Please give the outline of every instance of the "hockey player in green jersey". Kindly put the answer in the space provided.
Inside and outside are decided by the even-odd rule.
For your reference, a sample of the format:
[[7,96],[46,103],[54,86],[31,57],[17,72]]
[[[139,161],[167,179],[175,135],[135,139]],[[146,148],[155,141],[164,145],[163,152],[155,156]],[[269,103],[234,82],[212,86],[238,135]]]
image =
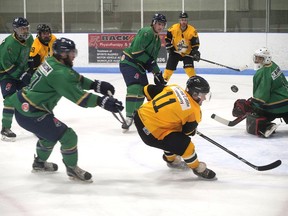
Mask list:
[[278,125],[272,122],[275,118],[282,118],[288,125],[288,83],[285,76],[277,64],[272,61],[272,57],[269,50],[265,47],[263,47],[255,51],[253,58],[256,72],[253,78],[253,97],[248,100],[242,99],[237,100],[234,105],[233,114],[236,117],[247,114],[246,128],[248,133],[268,138],[272,134],[274,133]]
[[31,76],[30,74],[26,72],[28,69],[28,61],[30,49],[33,42],[33,37],[30,33],[30,28],[29,23],[26,18],[18,17],[13,20],[13,27],[14,33],[10,35],[4,39],[0,46],[0,82],[2,95],[4,99],[4,107],[2,113],[2,122],[1,139],[5,141],[15,141],[16,134],[11,131],[12,120],[14,113],[13,108],[6,103],[6,99],[15,92],[23,87],[29,83]]
[[139,30],[137,34],[128,48],[124,49],[123,54],[120,61],[120,70],[124,78],[127,87],[126,98],[126,124],[122,125],[123,132],[129,131],[129,128],[133,121],[133,113],[141,106],[144,101],[145,97],[143,91],[144,86],[148,84],[148,81],[146,71],[153,73],[154,77],[155,84],[165,85],[165,82],[161,72],[157,64],[157,59],[161,46],[161,42],[159,34],[165,28],[167,21],[165,16],[161,14],[154,14],[152,21],[151,26],[145,27]]
[[[124,109],[121,102],[114,98],[107,95],[113,95],[115,92],[114,86],[107,82],[98,80],[93,81],[79,74],[72,69],[73,61],[77,54],[77,50],[73,41],[66,38],[60,38],[55,41],[53,45],[54,54],[46,59],[37,69],[33,75],[29,85],[8,98],[11,106],[15,107],[15,117],[19,125],[25,129],[35,134],[39,139],[36,146],[36,151],[37,155],[34,160],[33,166],[33,170],[48,171],[57,171],[58,167],[56,163],[47,162],[55,144],[59,141],[61,145],[61,152],[68,176],[85,181],[91,181],[92,175],[88,172],[78,167],[77,136],[73,129],[69,127],[64,123],[58,120],[53,114],[53,110],[62,96],[68,99],[74,103],[82,107],[94,107],[99,106],[111,112],[118,112]],[[85,91],[91,89],[104,96],[99,96]]]

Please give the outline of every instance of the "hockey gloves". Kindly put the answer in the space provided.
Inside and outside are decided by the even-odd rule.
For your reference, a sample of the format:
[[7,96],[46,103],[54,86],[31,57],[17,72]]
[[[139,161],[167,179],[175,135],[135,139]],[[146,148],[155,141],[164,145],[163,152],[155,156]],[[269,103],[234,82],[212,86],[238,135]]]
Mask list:
[[28,71],[26,72],[25,72],[21,75],[20,80],[26,85],[28,85],[29,84],[33,74]]
[[107,82],[98,80],[96,80],[92,83],[91,88],[92,90],[93,88],[95,92],[100,93],[104,95],[112,95],[110,94],[114,95],[115,91],[115,90],[114,86]]
[[168,43],[170,44],[166,44],[166,49],[169,54],[174,54],[175,48],[173,45],[174,44]]
[[251,106],[251,101],[249,98],[248,100],[244,99],[239,99],[235,101],[234,106],[232,111],[232,115],[235,117],[238,117],[251,113],[253,110]]
[[197,50],[192,50],[189,55],[192,56],[193,59],[198,62],[200,61],[200,55],[201,55],[199,51]]
[[152,59],[149,59],[145,64],[145,69],[149,72],[151,72],[155,69],[153,68],[158,68],[156,60]]
[[161,71],[158,72],[153,74],[154,76],[154,83],[157,85],[166,85],[167,83],[164,79]]
[[106,96],[101,97],[99,96],[97,101],[97,105],[106,110],[112,112],[116,112],[116,113],[123,110],[124,108],[121,101],[119,101],[116,99],[112,97]]

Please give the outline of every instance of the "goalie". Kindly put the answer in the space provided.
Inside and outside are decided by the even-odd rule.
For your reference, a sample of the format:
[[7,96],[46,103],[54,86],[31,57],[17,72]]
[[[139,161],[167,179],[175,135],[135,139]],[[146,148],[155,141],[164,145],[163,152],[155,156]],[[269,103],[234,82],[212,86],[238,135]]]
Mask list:
[[239,99],[234,103],[234,107],[232,112],[233,116],[238,117],[245,115],[247,115],[246,124],[246,129],[248,133],[268,138],[276,131],[277,125],[271,121],[277,118],[282,118],[288,125],[288,83],[283,73],[277,64],[272,61],[272,57],[266,46],[255,51],[253,58],[254,66],[256,72],[253,78],[253,96],[247,100],[243,99]]

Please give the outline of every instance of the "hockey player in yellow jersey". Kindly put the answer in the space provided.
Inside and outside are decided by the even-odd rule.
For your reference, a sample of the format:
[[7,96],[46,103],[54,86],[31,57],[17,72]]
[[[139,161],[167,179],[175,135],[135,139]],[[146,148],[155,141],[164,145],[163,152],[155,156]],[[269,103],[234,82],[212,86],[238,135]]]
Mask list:
[[35,71],[39,65],[43,62],[46,57],[51,56],[53,55],[53,51],[52,46],[56,39],[56,36],[52,34],[51,29],[48,25],[44,24],[39,24],[37,27],[37,36],[34,41],[31,48],[30,53],[29,63],[30,71]]
[[210,98],[210,87],[207,81],[203,78],[199,76],[193,76],[188,79],[185,90],[177,85],[159,86],[161,85],[148,85],[144,87],[144,92],[145,96],[148,101],[139,108],[134,117],[135,125],[140,136],[144,143],[152,147],[158,148],[164,150],[163,158],[169,168],[187,170],[192,169],[195,175],[207,179],[214,179],[216,175],[213,171],[207,168],[205,162],[199,162],[197,155],[195,151],[195,147],[190,137],[196,134],[196,130],[198,125],[201,120],[201,111],[200,107],[203,101]]
[[194,61],[200,61],[200,52],[198,51],[200,44],[198,34],[196,29],[192,25],[188,24],[188,14],[182,11],[179,16],[179,22],[171,26],[168,30],[165,38],[166,44],[166,49],[169,55],[166,66],[163,76],[166,82],[168,82],[170,78],[176,69],[179,61],[183,61],[183,67],[186,74],[190,77],[195,75]]

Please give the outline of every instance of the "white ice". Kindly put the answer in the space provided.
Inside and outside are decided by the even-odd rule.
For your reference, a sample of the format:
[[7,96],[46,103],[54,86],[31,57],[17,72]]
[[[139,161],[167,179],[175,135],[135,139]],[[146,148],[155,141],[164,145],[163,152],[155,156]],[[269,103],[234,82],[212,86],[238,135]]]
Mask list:
[[[56,145],[49,161],[57,162],[59,169],[55,174],[39,174],[31,173],[31,168],[35,151],[36,137],[18,126],[15,120],[12,129],[17,135],[17,142],[0,142],[0,216],[80,216],[213,216],[288,216],[288,127],[283,123],[276,121],[281,124],[274,135],[268,139],[261,138],[248,134],[245,129],[245,121],[234,127],[225,126],[210,118],[213,113],[228,119],[233,119],[231,112],[235,100],[239,98],[249,98],[252,93],[252,76],[222,75],[212,75],[202,74],[211,84],[212,96],[211,101],[202,105],[203,118],[198,128],[199,131],[253,164],[258,165],[265,165],[279,159],[283,161],[281,166],[269,171],[257,171],[206,140],[196,135],[192,139],[195,144],[197,153],[200,160],[206,162],[208,167],[216,172],[218,180],[214,181],[205,181],[198,178],[191,172],[172,172],[162,160],[162,151],[145,145],[139,137],[133,125],[129,133],[123,134],[119,123],[112,114],[100,108],[82,108],[63,98],[55,110],[55,116],[75,130],[78,135],[79,166],[93,174],[93,183],[82,183],[69,180],[65,172],[60,153],[60,144]],[[89,78],[109,81],[117,88],[115,97],[124,101],[126,88],[121,74],[84,74]],[[188,76],[184,74],[174,74],[171,79],[171,83],[176,83],[184,87]],[[238,86],[239,92],[234,94],[230,89],[233,84]],[[149,79],[153,82],[150,74]]]

